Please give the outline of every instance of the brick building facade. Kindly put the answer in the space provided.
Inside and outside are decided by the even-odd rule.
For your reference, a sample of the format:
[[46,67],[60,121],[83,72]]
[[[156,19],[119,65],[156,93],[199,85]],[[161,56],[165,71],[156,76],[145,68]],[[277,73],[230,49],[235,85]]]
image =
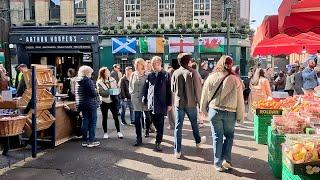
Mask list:
[[[197,7],[196,3],[200,3],[199,6],[201,9],[205,9],[207,4],[210,10],[209,12],[211,21],[205,22],[209,25],[213,23],[219,25],[222,20],[223,22],[225,17],[224,12],[225,6],[223,0],[206,0],[202,1],[198,0],[137,0],[100,0],[100,26],[103,27],[107,26],[108,27],[115,25],[118,26],[126,26],[125,20],[126,18],[126,4],[134,2],[134,4],[137,4],[141,14],[138,16],[142,18],[141,19],[140,25],[147,24],[151,25],[156,24],[160,25],[159,21],[160,15],[158,12],[160,11],[160,2],[164,2],[164,9],[171,9],[171,4],[174,11],[174,17],[175,21],[174,24],[189,24],[187,23],[195,24],[194,8]],[[231,23],[237,25],[240,15],[240,5],[239,0],[230,0],[232,6],[231,15]],[[199,2],[203,2],[202,4]],[[168,4],[165,3],[168,2]],[[134,7],[137,8],[137,6]]]

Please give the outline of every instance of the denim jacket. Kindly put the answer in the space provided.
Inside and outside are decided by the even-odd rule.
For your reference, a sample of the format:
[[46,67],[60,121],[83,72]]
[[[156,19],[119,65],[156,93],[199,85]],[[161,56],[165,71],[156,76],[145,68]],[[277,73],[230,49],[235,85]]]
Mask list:
[[303,88],[307,90],[311,90],[315,88],[318,85],[316,72],[314,70],[307,67],[307,68],[304,69],[302,73],[303,81]]

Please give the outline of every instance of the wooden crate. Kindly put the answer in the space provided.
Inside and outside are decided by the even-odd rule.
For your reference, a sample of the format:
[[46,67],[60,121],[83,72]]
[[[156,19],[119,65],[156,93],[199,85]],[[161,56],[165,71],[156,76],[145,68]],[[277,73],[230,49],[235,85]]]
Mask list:
[[[51,108],[55,100],[54,96],[46,89],[37,89],[37,106],[37,110],[46,110]],[[32,95],[32,89],[27,89],[22,96],[22,97],[19,102],[20,105],[23,106],[27,106],[27,105],[31,99]]]
[[[38,68],[36,69],[36,73],[37,87],[40,88],[48,88],[54,86],[56,86],[57,81],[54,75],[53,76],[53,71],[52,69]],[[29,71],[23,73],[25,82],[28,89],[32,87],[32,81],[31,83],[32,74],[31,70],[27,70]]]
[[[39,131],[47,129],[54,123],[55,119],[55,118],[48,110],[44,110],[42,111],[37,111],[36,118],[37,116],[37,131]],[[25,129],[27,136],[30,136],[32,131],[32,113],[31,110],[28,114],[28,119],[26,124]]]

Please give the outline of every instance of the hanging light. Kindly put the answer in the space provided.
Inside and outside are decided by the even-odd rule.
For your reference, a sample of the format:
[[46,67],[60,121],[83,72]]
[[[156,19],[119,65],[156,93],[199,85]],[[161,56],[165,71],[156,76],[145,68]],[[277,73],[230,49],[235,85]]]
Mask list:
[[303,46],[302,53],[303,54],[307,53],[305,46]]

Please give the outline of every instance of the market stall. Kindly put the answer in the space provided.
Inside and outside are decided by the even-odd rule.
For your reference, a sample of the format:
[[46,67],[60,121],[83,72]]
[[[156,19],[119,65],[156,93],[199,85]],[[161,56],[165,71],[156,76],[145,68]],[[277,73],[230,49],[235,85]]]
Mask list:
[[[32,65],[32,71],[30,70],[24,73],[24,78],[27,88],[21,98],[11,98],[3,100],[0,100],[0,109],[10,109],[5,111],[1,110],[0,123],[0,136],[5,136],[7,137],[19,134],[23,134],[24,139],[30,141],[33,148],[32,149],[32,153],[35,158],[36,155],[36,150],[37,142],[44,140],[53,147],[65,142],[75,136],[76,123],[74,121],[74,117],[70,117],[70,113],[67,113],[75,108],[75,102],[67,102],[60,100],[61,95],[56,96],[56,87],[55,68],[41,65]],[[6,130],[9,128],[14,130]],[[4,150],[8,151],[8,148]]]
[[[314,152],[312,158],[308,152],[304,150],[302,145],[304,141],[300,143],[298,141],[293,145],[283,146],[283,143],[290,144],[291,136],[298,137],[307,137],[310,139],[318,139],[318,142],[311,141],[307,143],[311,146],[316,150],[318,144],[320,132],[320,110],[319,106],[320,102],[320,98],[312,94],[299,96],[289,97],[282,100],[265,100],[259,101],[254,104],[258,114],[255,119],[255,138],[259,144],[268,144],[268,162],[275,176],[279,177],[283,176],[284,179],[292,179],[293,177],[303,179],[313,179],[314,174],[320,175],[318,169],[312,169],[312,174],[310,169],[306,169],[308,172],[297,171],[296,169],[301,166],[301,163],[305,163],[304,169],[309,165],[313,165],[315,167],[320,167],[320,156]],[[283,150],[286,146],[287,150]],[[288,156],[291,161],[288,161]],[[263,116],[260,114],[264,112]]]

